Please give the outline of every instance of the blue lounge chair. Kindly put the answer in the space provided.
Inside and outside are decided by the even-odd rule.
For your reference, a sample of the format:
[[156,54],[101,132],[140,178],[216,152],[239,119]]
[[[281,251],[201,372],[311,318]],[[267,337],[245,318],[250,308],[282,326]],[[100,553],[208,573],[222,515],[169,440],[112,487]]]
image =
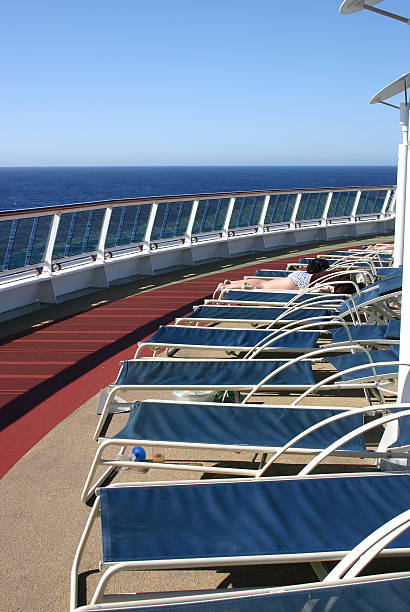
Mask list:
[[401,291],[402,285],[402,274],[396,274],[373,283],[369,285],[364,289],[350,295],[318,293],[312,292],[308,290],[300,292],[289,292],[246,290],[230,290],[217,300],[211,299],[204,300],[206,305],[217,303],[243,304],[258,305],[272,304],[274,306],[292,307],[297,304],[305,308],[316,307],[335,308],[339,308],[343,305],[352,308],[355,304],[359,305],[363,303],[385,295]]
[[321,308],[300,309],[298,310],[270,307],[252,306],[230,306],[221,304],[216,306],[202,306],[196,307],[192,313],[182,318],[176,318],[177,324],[184,323],[206,322],[210,323],[215,322],[246,322],[252,324],[270,325],[283,323],[284,324],[290,321],[301,321],[315,319],[319,322],[327,318],[335,316],[335,321],[337,319],[332,310]]
[[[405,474],[301,476],[257,479],[184,481],[171,483],[137,483],[100,489],[76,553],[72,569],[71,610],[75,610],[78,599],[78,569],[87,540],[97,517],[101,515],[102,543],[103,552],[100,569],[108,568],[100,581],[91,603],[100,603],[110,579],[121,571],[173,569],[281,563],[313,562],[340,559],[374,531],[410,507],[410,476]],[[410,533],[404,532],[388,545],[382,555],[402,556],[410,553]]]
[[219,350],[230,352],[234,351],[247,352],[258,346],[262,347],[266,345],[266,350],[276,352],[298,354],[312,350],[316,345],[319,335],[319,331],[293,331],[281,333],[275,330],[262,330],[207,327],[191,327],[179,325],[162,326],[146,341],[140,343],[135,355],[136,359],[144,348],[149,348],[153,351],[163,348],[173,352],[181,348]]
[[286,307],[299,304],[305,308],[311,307],[315,307],[317,302],[321,307],[324,303],[326,308],[336,308],[344,302],[345,296],[338,294],[326,294],[318,292],[314,293],[308,292],[288,292],[248,290],[244,290],[234,289],[229,291],[221,297],[217,299],[206,299],[204,305],[231,303],[234,304],[254,304],[259,305],[270,304],[277,307]]
[[[276,453],[269,464],[286,454],[315,455],[363,425],[363,418],[368,411],[374,413],[375,406],[353,409],[349,408],[303,407],[239,404],[194,403],[159,400],[145,400],[131,405],[128,423],[112,438],[101,438],[82,493],[82,501],[86,501],[95,493],[95,489],[115,473],[117,469],[127,467],[139,470],[160,469],[243,476],[260,476],[265,473],[267,456]],[[231,463],[214,466],[207,463],[198,465],[197,460],[178,462],[173,456],[170,464],[153,462],[153,457],[148,456],[142,461],[130,461],[134,455],[124,452],[127,446],[167,449],[167,453],[178,448],[199,451],[212,451],[215,455],[213,463],[221,459],[221,453],[246,451],[263,455],[259,467],[239,468]],[[367,450],[363,434],[356,436],[333,452],[340,457],[357,457],[378,460],[391,459],[408,460],[409,453],[405,450],[410,442],[408,420],[404,419],[397,432],[397,421],[394,421],[393,430],[384,436],[379,452]],[[398,410],[393,404],[376,406],[378,412]],[[106,471],[95,481],[95,475],[102,465]],[[114,456],[107,457],[108,451],[114,451]]]
[[[352,252],[348,251],[335,251],[322,255],[318,255],[319,258],[326,258],[330,265],[342,265],[344,264],[360,266],[370,265],[376,268],[388,267],[392,265],[393,261],[392,254],[376,252],[373,253],[361,251]],[[308,257],[299,258],[299,264],[307,264],[313,259]]]
[[[180,349],[217,350],[224,351],[229,354],[247,352],[247,356],[255,356],[260,352],[265,351],[281,354],[303,354],[323,345],[317,344],[320,332],[328,333],[321,323],[322,330],[316,331],[311,331],[315,323],[298,326],[291,325],[269,330],[256,330],[240,328],[236,329],[231,328],[172,325],[162,326],[147,340],[140,343],[134,357],[138,358],[144,349],[149,349],[156,355],[165,350],[168,356],[173,355]],[[342,326],[338,328],[333,327],[329,330],[332,338],[331,346],[351,344],[360,344],[370,347],[389,345],[399,342],[400,334],[400,320],[394,320],[385,325]]]

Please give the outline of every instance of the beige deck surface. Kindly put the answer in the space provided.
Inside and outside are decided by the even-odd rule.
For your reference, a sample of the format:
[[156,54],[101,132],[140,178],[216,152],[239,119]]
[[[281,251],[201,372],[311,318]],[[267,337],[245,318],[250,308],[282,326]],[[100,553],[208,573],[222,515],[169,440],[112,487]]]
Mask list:
[[[93,397],[63,421],[23,457],[0,482],[0,494],[2,569],[0,592],[1,609],[9,611],[68,611],[70,572],[72,560],[90,509],[80,503],[80,493],[96,449],[92,436],[97,420],[95,411],[97,398]],[[317,579],[308,565],[290,567],[276,566],[261,566],[255,569],[243,568],[186,572],[180,571],[130,574],[112,585],[128,592],[202,588],[222,588],[277,585]],[[85,604],[86,591],[88,602],[98,579],[98,562],[100,558],[99,530],[97,527],[90,538],[82,565],[80,602]],[[151,472],[142,476],[128,470],[119,475],[117,480],[152,480],[196,477],[195,473]],[[351,471],[374,470],[369,461],[353,460],[338,461],[332,458],[322,469],[328,471]],[[366,405],[363,396],[345,398],[334,395],[320,400],[310,400],[309,404],[344,405]],[[274,474],[296,473],[305,459],[297,455],[282,461],[275,467]],[[125,419],[124,415],[115,415],[111,432],[118,431]],[[290,397],[276,399],[264,398],[271,403],[289,403]],[[170,394],[159,393],[155,397],[171,398]],[[250,455],[243,454],[240,460],[249,461]],[[202,453],[197,459],[206,459],[206,454]],[[238,460],[238,454],[226,459]],[[188,456],[179,452],[171,456]],[[153,396],[147,393],[138,398]],[[319,251],[317,245],[312,251]]]

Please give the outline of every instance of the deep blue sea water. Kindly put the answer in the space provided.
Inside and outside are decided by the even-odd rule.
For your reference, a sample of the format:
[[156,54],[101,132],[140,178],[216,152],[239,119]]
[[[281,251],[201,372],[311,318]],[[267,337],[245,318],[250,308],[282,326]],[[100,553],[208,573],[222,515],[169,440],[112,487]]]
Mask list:
[[154,166],[98,166],[94,167],[30,167],[0,168],[0,210],[13,210],[85,202],[156,196],[276,189],[310,188],[329,188],[396,184],[396,167],[392,166]]

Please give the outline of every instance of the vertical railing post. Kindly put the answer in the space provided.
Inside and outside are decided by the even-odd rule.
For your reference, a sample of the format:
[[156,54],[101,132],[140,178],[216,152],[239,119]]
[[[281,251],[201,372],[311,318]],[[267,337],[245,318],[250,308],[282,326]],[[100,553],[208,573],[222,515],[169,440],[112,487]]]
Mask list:
[[396,189],[394,189],[393,192],[390,202],[388,205],[388,209],[386,209],[386,214],[389,213],[391,214],[389,215],[393,215],[395,214],[396,206]]
[[197,199],[193,201],[193,202],[188,222],[186,232],[186,237],[189,242],[192,242],[192,233],[195,220],[199,204],[199,200]]
[[235,197],[231,197],[229,202],[227,211],[223,226],[223,233],[225,237],[228,237],[229,227],[230,222],[232,215],[236,199]]
[[113,208],[114,207],[110,206],[105,209],[103,221],[101,228],[101,231],[97,247],[97,261],[101,262],[105,260],[105,244],[107,235],[112,213]]
[[389,212],[393,215],[395,215],[396,209],[396,200],[397,200],[396,196],[397,194],[395,189],[394,194],[392,200],[389,207]]
[[380,212],[381,216],[385,216],[386,214],[386,210],[390,200],[392,192],[392,190],[387,190],[385,198]]
[[263,233],[265,222],[266,217],[270,201],[270,196],[269,194],[265,196],[264,201],[262,208],[261,213],[258,224],[258,233]]
[[292,213],[290,221],[291,228],[295,228],[297,215],[302,197],[302,193],[298,193],[297,196]]
[[44,261],[42,262],[43,266],[43,273],[46,275],[52,275],[52,258],[53,252],[58,230],[59,225],[62,213],[57,212],[53,216],[49,234],[48,237],[45,250]]
[[326,225],[327,223],[328,215],[333,196],[333,192],[329,192],[327,198],[322,216],[322,224]]
[[144,242],[144,250],[146,250],[150,251],[150,243],[152,231],[154,224],[156,215],[158,208],[158,203],[154,202],[151,205],[151,209],[149,217],[143,242]]
[[363,191],[359,190],[356,195],[356,197],[353,205],[352,210],[350,214],[350,219],[353,221],[355,221],[357,210],[360,200],[362,193],[362,192]]
[[4,262],[4,268],[6,271],[9,267],[10,261],[12,255],[14,244],[16,232],[17,231],[18,219],[14,219],[12,222],[12,226],[10,231],[6,252]]

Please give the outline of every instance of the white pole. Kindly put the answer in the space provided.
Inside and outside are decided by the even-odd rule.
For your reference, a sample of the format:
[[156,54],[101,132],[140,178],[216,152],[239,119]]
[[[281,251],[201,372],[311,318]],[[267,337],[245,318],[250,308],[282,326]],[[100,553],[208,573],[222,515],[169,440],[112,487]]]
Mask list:
[[[410,356],[410,342],[408,342],[410,331],[410,223],[407,223],[407,228],[405,227],[404,245],[403,254],[403,272],[401,325],[400,336],[401,340],[400,345],[400,361],[406,357]],[[410,397],[410,367],[404,365],[399,367],[398,392],[398,402],[407,401]],[[410,203],[410,156],[407,157],[407,175],[406,198],[408,203]]]
[[395,228],[394,251],[394,267],[398,267],[403,264],[403,251],[405,227],[406,190],[407,169],[408,147],[408,134],[409,112],[409,105],[402,103],[400,106],[400,123],[402,127],[402,132],[403,142],[399,145],[398,158],[397,180],[396,203]]

